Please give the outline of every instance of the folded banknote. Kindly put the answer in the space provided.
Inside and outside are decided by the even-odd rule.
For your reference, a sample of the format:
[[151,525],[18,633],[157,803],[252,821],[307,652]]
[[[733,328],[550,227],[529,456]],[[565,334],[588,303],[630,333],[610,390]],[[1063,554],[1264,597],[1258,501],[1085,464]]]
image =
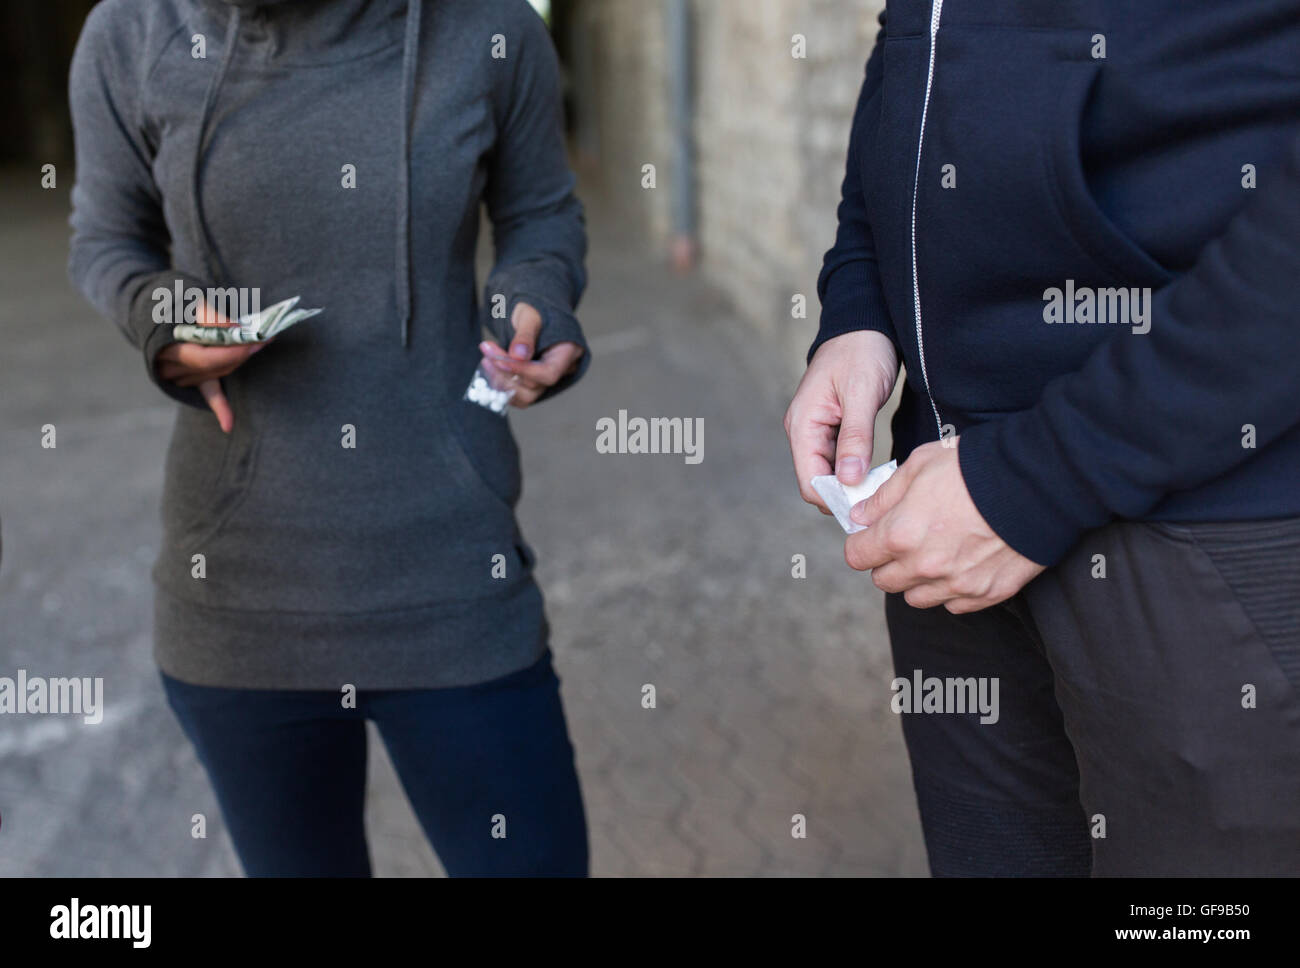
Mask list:
[[320,308],[306,309],[295,308],[301,297],[296,296],[275,304],[263,310],[240,317],[235,326],[207,326],[191,324],[180,324],[175,326],[173,335],[176,340],[211,345],[232,345],[262,342],[273,337],[299,322],[324,311]]

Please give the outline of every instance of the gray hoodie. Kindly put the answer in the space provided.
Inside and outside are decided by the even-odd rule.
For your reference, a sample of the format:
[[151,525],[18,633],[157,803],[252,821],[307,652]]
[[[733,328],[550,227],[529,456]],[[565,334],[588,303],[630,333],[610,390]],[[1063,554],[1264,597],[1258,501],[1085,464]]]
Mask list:
[[[542,599],[532,578],[533,556],[513,517],[520,490],[518,454],[506,419],[461,398],[476,366],[483,323],[505,345],[514,303],[527,300],[544,316],[538,352],[562,340],[586,345],[573,311],[585,284],[583,215],[564,153],[557,63],[545,26],[522,0],[103,0],[86,22],[71,68],[70,89],[76,144],[70,276],[88,299],[142,351],[148,376],[180,404],[166,461],[162,545],[155,567],[155,653],[163,672],[200,685],[276,689],[413,688],[470,684],[510,673],[538,659],[547,641]],[[258,288],[262,307],[293,295],[326,311],[288,330],[222,382],[235,414],[234,432],[225,436],[197,393],[156,380],[153,359],[172,340],[172,324],[156,322],[157,292],[179,280],[185,285]],[[488,206],[497,261],[485,288],[485,308],[504,296],[504,319],[479,308],[474,265],[481,202]]]

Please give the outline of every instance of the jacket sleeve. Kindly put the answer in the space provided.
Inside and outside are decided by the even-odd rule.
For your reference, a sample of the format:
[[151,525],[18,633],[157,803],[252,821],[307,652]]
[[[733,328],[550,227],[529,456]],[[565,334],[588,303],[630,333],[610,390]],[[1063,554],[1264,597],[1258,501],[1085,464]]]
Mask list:
[[1155,507],[1165,495],[1205,483],[1232,470],[1257,452],[1243,446],[1244,425],[1254,425],[1259,449],[1300,424],[1300,320],[1297,316],[1295,285],[1300,276],[1300,138],[1294,139],[1272,176],[1266,173],[1255,198],[1234,217],[1224,234],[1204,247],[1192,269],[1153,295],[1149,332],[1118,332],[1097,349],[1081,369],[1051,382],[1034,408],[962,431],[958,447],[961,468],[968,491],[986,521],[1011,547],[1042,565],[1055,564],[1084,532],[1116,517],[1137,518]]
[[867,62],[865,76],[853,118],[845,177],[842,184],[835,244],[825,255],[818,281],[818,293],[822,307],[819,331],[807,355],[809,361],[825,341],[849,332],[869,330],[881,332],[898,344],[884,297],[864,197],[864,165],[872,154],[864,143],[868,119],[879,113],[883,70],[882,54],[886,33],[886,16],[883,10],[879,17],[880,28],[873,51]]
[[137,90],[131,82],[132,72],[123,65],[140,62],[126,55],[132,52],[115,49],[109,30],[112,15],[123,9],[107,5],[94,9],[88,17],[74,53],[69,78],[69,98],[74,131],[76,179],[72,192],[71,238],[68,271],[73,284],[101,314],[114,322],[134,347],[142,352],[148,378],[173,399],[198,407],[207,407],[197,388],[182,388],[157,377],[154,364],[158,352],[172,340],[173,323],[155,323],[153,293],[158,287],[173,289],[178,278],[183,287],[207,288],[205,283],[170,268],[169,239],[162,212],[162,201],[151,171],[152,152],[141,123]]
[[[498,138],[490,159],[485,198],[492,226],[496,260],[485,287],[485,323],[501,345],[508,346],[513,330],[509,319],[520,300],[535,306],[544,320],[536,348],[538,354],[559,342],[572,341],[584,348],[577,371],[546,392],[545,399],[575,383],[590,366],[591,353],[574,312],[587,283],[584,262],[587,246],[583,207],[574,193],[576,179],[568,166],[563,125],[563,108],[558,61],[544,23],[530,8],[522,11],[520,28],[507,37],[507,57],[501,61],[504,76],[498,98]],[[491,311],[504,298],[505,318]]]

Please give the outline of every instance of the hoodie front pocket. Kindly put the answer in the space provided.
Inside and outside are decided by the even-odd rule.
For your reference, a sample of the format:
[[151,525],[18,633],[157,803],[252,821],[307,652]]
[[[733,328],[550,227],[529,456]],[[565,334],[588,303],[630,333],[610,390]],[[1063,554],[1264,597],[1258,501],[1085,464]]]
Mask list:
[[197,551],[217,537],[247,499],[256,470],[261,439],[248,427],[246,414],[238,404],[238,392],[231,392],[230,398],[235,414],[235,429],[228,435],[215,428],[215,418],[208,412],[183,412],[168,452],[162,503],[164,523],[173,536],[173,540]]
[[[519,454],[507,416],[499,414],[449,391],[438,408],[436,418],[439,435],[445,440],[449,469],[465,487],[474,492],[486,492],[504,509],[512,515],[522,489]],[[461,388],[474,372],[480,356],[474,344],[466,342],[448,353],[442,367],[449,373],[444,377],[444,386]]]
[[1056,202],[1065,225],[1077,247],[1115,281],[1127,286],[1162,287],[1172,276],[1104,212],[1089,187],[1084,169],[1081,136],[1086,112],[1100,78],[1100,69],[1096,64],[1080,63],[1069,74],[1061,92],[1049,161]]
[[209,492],[190,495],[179,495],[178,499],[193,506],[186,510],[196,512],[195,521],[184,531],[184,540],[197,549],[217,538],[248,497],[256,468],[259,445],[258,439],[249,435],[237,441],[232,439],[227,447],[220,474]]
[[[1070,223],[1079,218],[1064,208],[1055,168],[1059,143],[1077,137],[1078,117],[1060,110],[1078,77],[1096,71],[1089,55],[1089,31],[1070,26],[1029,28],[957,21],[940,26],[932,49],[911,39],[892,40],[886,52],[884,94],[876,144],[884,159],[874,161],[871,209],[872,231],[891,309],[914,389],[924,391],[914,374],[924,353],[926,382],[938,417],[960,429],[977,413],[1018,411],[1033,406],[1052,377],[1081,367],[1104,332],[1093,328],[1048,329],[1046,294],[1070,284],[1101,287],[1115,270],[1101,268],[1091,249],[1083,250]],[[931,66],[933,70],[928,107],[924,99]]]
[[453,415],[442,415],[449,468],[467,491],[489,494],[499,506],[511,514],[520,494],[522,484],[517,451],[506,420],[473,403],[459,401]]

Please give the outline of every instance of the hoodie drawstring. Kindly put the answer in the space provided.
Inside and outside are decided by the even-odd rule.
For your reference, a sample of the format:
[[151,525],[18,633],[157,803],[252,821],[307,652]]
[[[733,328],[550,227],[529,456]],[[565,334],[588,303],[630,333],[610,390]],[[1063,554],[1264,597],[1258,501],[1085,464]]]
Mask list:
[[403,90],[400,138],[401,152],[398,175],[396,259],[397,306],[400,319],[402,346],[407,347],[412,304],[410,206],[411,149],[411,121],[418,61],[418,49],[422,7],[422,0],[408,0],[402,75]]
[[215,253],[215,249],[203,215],[200,187],[200,172],[207,128],[216,99],[232,61],[238,37],[242,12],[239,7],[234,6],[227,30],[225,46],[219,66],[207,89],[200,117],[192,170],[192,190],[199,255],[203,263],[209,285],[223,285],[223,277],[214,272],[208,253]]

